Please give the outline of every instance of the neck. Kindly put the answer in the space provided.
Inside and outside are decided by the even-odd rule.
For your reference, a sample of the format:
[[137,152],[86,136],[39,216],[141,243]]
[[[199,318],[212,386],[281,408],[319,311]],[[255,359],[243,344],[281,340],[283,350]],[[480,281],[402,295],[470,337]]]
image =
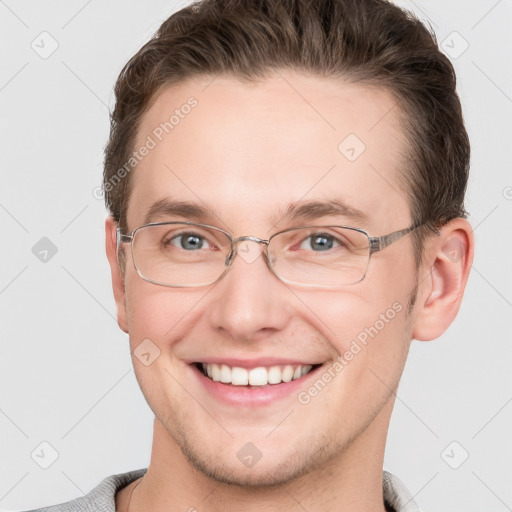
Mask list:
[[195,468],[183,454],[180,448],[159,421],[155,419],[152,455],[148,471],[142,480],[136,482],[121,491],[116,498],[116,511],[121,512],[137,512],[145,510],[160,511],[176,510],[221,512],[227,510],[244,510],[244,512],[279,511],[337,512],[341,511],[360,512],[384,512],[382,489],[382,471],[385,441],[391,407],[385,407],[374,421],[350,446],[315,469],[281,486],[269,487],[237,486],[213,480]]

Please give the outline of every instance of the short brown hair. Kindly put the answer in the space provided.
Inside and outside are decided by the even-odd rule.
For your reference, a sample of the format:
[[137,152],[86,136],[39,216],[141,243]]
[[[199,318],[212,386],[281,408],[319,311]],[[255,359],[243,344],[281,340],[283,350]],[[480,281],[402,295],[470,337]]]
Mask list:
[[[434,33],[426,28],[414,15],[384,0],[203,0],[192,4],[171,15],[161,26],[153,38],[142,47],[123,68],[115,86],[116,105],[111,115],[111,133],[105,150],[104,185],[106,206],[124,231],[131,180],[125,169],[123,180],[116,174],[130,159],[141,119],[162,87],[175,84],[195,76],[227,74],[244,80],[261,80],[277,69],[294,69],[321,77],[343,78],[352,82],[386,88],[396,98],[408,142],[407,167],[401,174],[408,195],[413,222],[437,227],[452,218],[465,216],[463,201],[468,177],[470,149],[456,86],[455,72],[448,58],[439,50]],[[420,230],[415,239],[417,258],[424,232]]]

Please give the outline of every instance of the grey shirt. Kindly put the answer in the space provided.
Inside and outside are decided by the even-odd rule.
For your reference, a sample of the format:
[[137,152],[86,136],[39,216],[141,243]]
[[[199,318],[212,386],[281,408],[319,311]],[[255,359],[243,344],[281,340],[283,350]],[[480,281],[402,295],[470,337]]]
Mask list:
[[[42,508],[26,512],[115,512],[115,496],[117,492],[145,474],[148,469],[141,469],[121,474],[113,475],[104,479],[99,485],[86,495],[71,501],[57,505]],[[383,491],[387,509],[396,512],[421,512],[420,510],[401,481],[388,472],[383,472]]]

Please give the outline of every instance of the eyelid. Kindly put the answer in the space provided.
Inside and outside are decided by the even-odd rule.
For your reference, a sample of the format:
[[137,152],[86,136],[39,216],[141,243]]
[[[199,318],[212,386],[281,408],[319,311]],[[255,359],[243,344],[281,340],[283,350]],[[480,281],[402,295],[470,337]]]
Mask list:
[[325,231],[317,231],[319,232],[314,232],[305,237],[303,241],[305,241],[314,237],[322,237],[322,236],[330,238],[336,243],[340,244],[342,241],[339,237],[335,235]]
[[306,238],[313,236],[322,236],[322,235],[331,237],[337,240],[346,239],[346,237],[341,233],[337,232],[335,227],[312,227],[309,233]]
[[203,239],[208,240],[209,238],[207,235],[202,233],[198,230],[191,229],[188,227],[186,228],[178,228],[170,230],[165,233],[164,238],[174,239],[185,236],[197,237]]
[[200,238],[211,247],[217,247],[215,248],[223,247],[230,248],[230,243],[228,239],[224,241],[221,236],[226,236],[220,230],[217,237],[217,232],[201,226],[189,225],[184,226],[177,226],[173,229],[168,230],[163,238],[168,238],[170,241],[182,236],[196,236]]

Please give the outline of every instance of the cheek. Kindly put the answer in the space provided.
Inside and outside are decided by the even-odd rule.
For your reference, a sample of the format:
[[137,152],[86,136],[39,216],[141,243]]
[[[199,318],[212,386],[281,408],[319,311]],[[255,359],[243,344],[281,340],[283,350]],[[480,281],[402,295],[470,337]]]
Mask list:
[[187,332],[191,331],[198,313],[204,291],[176,289],[167,288],[147,283],[136,275],[126,278],[126,303],[128,319],[130,346],[135,375],[145,398],[158,418],[163,421],[169,410],[178,410],[179,388],[175,382],[184,382],[184,368],[175,355],[175,347],[185,336]]
[[185,334],[197,320],[204,297],[208,292],[204,290],[168,288],[145,282],[136,275],[126,281],[126,303],[131,346],[133,350],[143,339],[149,339],[158,346],[160,350],[165,351]]
[[390,389],[394,389],[402,372],[411,338],[411,329],[407,306],[410,285],[404,283],[403,276],[399,282],[388,275],[379,282],[364,280],[351,290],[347,288],[341,292],[301,293],[299,298],[306,306],[303,319],[321,333],[337,354],[337,358],[327,372],[319,378],[323,381],[334,382],[328,385],[339,402],[347,405],[347,410],[358,410],[362,407],[367,408],[370,414],[390,397]]
[[304,321],[312,325],[341,353],[349,348],[352,340],[357,339],[363,343],[374,338],[378,335],[389,333],[402,329],[408,301],[408,285],[385,282],[374,284],[367,280],[355,285],[352,289],[348,288],[339,291],[295,292],[303,305],[301,309]]
[[341,314],[337,330],[340,334],[331,341],[339,355],[332,368],[341,378],[336,380],[335,388],[339,403],[345,404],[349,411],[366,411],[365,416],[372,417],[387,401],[398,384],[405,362],[410,342],[410,329],[406,305],[398,301],[385,300],[377,304],[370,304],[360,301],[354,309],[344,311],[346,321],[341,322]]

